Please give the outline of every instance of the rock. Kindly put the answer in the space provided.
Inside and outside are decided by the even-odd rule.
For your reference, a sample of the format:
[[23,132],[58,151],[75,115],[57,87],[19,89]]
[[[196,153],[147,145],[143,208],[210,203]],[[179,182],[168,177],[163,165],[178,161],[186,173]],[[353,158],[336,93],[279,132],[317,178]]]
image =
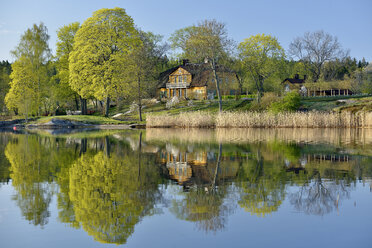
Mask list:
[[115,115],[111,117],[114,119],[120,119],[125,116],[124,115],[123,113],[117,113],[119,114],[115,114]]

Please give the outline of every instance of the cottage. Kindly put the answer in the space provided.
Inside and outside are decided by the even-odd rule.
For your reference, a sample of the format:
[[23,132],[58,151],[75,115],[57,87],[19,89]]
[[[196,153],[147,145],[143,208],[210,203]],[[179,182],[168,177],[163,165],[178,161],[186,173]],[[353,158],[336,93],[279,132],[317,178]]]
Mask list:
[[303,79],[300,79],[297,73],[294,78],[286,78],[282,83],[285,93],[294,90],[298,90],[301,95],[306,96],[325,96],[348,95],[352,95],[354,94],[350,87],[345,86],[343,83],[339,82],[316,82],[314,83],[306,82],[307,78],[305,74]]
[[[183,64],[172,68],[160,74],[158,88],[158,94],[161,99],[171,98],[175,96],[187,99],[213,99],[216,95],[216,88],[212,72],[207,63],[196,64],[187,62],[189,60],[183,60]],[[220,87],[221,95],[226,95],[235,94],[237,87],[237,81],[236,74],[231,70],[220,65],[217,69],[217,74],[220,80]]]
[[295,77],[293,78],[285,78],[287,79],[283,80],[282,85],[284,85],[284,91],[287,92],[293,90],[300,90],[304,83],[305,83],[306,79],[306,75],[305,74],[303,79],[301,79],[299,78],[299,74],[295,74]]

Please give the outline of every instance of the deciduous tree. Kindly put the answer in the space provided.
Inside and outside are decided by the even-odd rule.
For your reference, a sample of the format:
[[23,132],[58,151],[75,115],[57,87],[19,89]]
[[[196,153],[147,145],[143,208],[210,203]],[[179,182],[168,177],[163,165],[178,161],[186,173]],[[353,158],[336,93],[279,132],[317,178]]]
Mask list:
[[123,93],[128,85],[125,78],[126,72],[128,68],[128,57],[133,50],[140,44],[140,40],[132,19],[122,8],[116,8],[112,9],[102,9],[94,12],[92,17],[88,18],[77,32],[75,36],[73,50],[70,54],[69,61],[69,75],[71,88],[84,98],[93,96],[100,100],[106,100],[106,107],[105,116],[108,116],[108,112],[111,98]]
[[157,78],[162,68],[161,64],[164,60],[163,57],[165,52],[167,48],[167,44],[160,44],[162,37],[154,34],[150,32],[144,32],[140,31],[139,34],[142,43],[141,46],[137,47],[131,55],[131,58],[133,62],[133,69],[131,70],[132,76],[132,85],[130,93],[130,98],[134,99],[137,104],[138,108],[139,120],[142,121],[142,106],[143,108],[142,100],[145,98],[150,96],[152,92],[156,91],[156,86]]
[[[55,77],[55,90],[59,100],[64,101],[74,98],[77,110],[79,107],[78,100],[78,96],[76,92],[72,90],[69,82],[69,56],[73,49],[74,39],[76,33],[80,27],[80,22],[75,22],[68,25],[63,26],[57,31],[57,35],[58,39],[56,45],[56,53],[57,61],[56,63],[57,73]],[[87,102],[84,99],[80,98],[82,110],[82,114],[86,114],[86,108],[83,104]]]
[[249,73],[249,75],[254,82],[258,93],[258,102],[264,91],[264,81],[277,72],[285,57],[285,54],[283,49],[276,38],[269,35],[261,34],[257,34],[246,39],[239,44],[238,48],[239,56],[242,61],[244,66]]
[[[27,30],[21,37],[20,43],[18,45],[12,53],[16,59],[11,76],[10,90],[6,97],[6,103],[9,108],[21,108],[26,115],[27,116],[30,111],[39,115],[41,114],[42,101],[48,98],[48,94],[45,93],[49,80],[47,73],[46,65],[50,57],[50,50],[48,44],[49,37],[46,26],[42,23],[38,25],[34,24],[32,28]],[[26,104],[25,101],[31,101]],[[29,104],[32,108],[28,107]]]
[[295,38],[290,45],[289,50],[290,55],[295,58],[307,63],[312,74],[312,78],[314,82],[318,81],[320,77],[324,63],[327,61],[330,61],[346,57],[347,53],[341,47],[341,45],[338,41],[337,37],[330,35],[322,30],[320,31],[310,32],[306,32],[304,36]]
[[220,91],[220,79],[217,74],[218,66],[222,64],[227,57],[232,47],[232,42],[227,35],[226,25],[215,20],[205,20],[196,25],[195,25],[178,30],[172,35],[171,40],[173,48],[182,49],[184,56],[195,62],[200,62],[204,61],[208,63],[209,67],[212,72],[214,81],[216,84],[217,94],[219,101],[219,110],[222,111],[222,99]]

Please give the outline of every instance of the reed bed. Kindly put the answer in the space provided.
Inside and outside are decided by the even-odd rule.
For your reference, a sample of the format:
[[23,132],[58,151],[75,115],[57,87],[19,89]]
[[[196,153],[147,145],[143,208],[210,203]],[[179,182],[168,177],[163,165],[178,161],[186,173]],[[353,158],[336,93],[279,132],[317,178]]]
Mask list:
[[195,112],[184,112],[177,115],[171,115],[167,114],[163,115],[147,115],[146,120],[146,127],[180,127],[184,128],[203,127],[215,127],[215,116],[208,112],[197,111]]
[[202,112],[192,112],[182,113],[178,115],[149,115],[147,118],[147,127],[183,127],[187,128],[196,127],[240,128],[352,128],[359,127],[372,128],[372,112],[359,112],[355,113],[349,112],[336,113],[314,112],[304,112],[282,113],[276,114],[268,112],[224,112],[216,114],[212,114],[208,112]]
[[226,128],[206,129],[184,129],[181,133],[179,129],[159,128],[151,128],[146,131],[146,141],[157,141],[166,142],[174,140],[184,143],[203,143],[244,144],[252,142],[272,142],[277,141],[301,143],[315,143],[351,146],[353,148],[371,146],[372,144],[372,129],[338,128],[277,128],[279,129],[271,128]]

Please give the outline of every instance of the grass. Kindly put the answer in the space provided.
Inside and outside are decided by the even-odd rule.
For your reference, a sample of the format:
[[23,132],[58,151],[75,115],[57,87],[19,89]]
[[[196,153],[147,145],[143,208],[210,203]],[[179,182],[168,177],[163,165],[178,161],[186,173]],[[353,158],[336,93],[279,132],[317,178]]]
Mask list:
[[[355,105],[359,105],[362,104],[362,105],[370,103],[372,101],[372,97],[365,95],[359,96],[361,95],[356,95],[354,96],[339,96],[317,97],[309,97],[303,98],[301,102],[302,106],[303,109],[321,111],[328,111],[339,110],[340,108],[347,107]],[[346,100],[346,102],[342,104],[337,100]]]
[[43,124],[48,122],[52,120],[53,119],[60,119],[72,121],[79,122],[86,124],[92,124],[96,125],[105,124],[129,124],[128,122],[122,121],[100,116],[86,115],[69,115],[67,116],[55,116],[41,117],[35,121],[34,121],[30,123],[37,124]]

